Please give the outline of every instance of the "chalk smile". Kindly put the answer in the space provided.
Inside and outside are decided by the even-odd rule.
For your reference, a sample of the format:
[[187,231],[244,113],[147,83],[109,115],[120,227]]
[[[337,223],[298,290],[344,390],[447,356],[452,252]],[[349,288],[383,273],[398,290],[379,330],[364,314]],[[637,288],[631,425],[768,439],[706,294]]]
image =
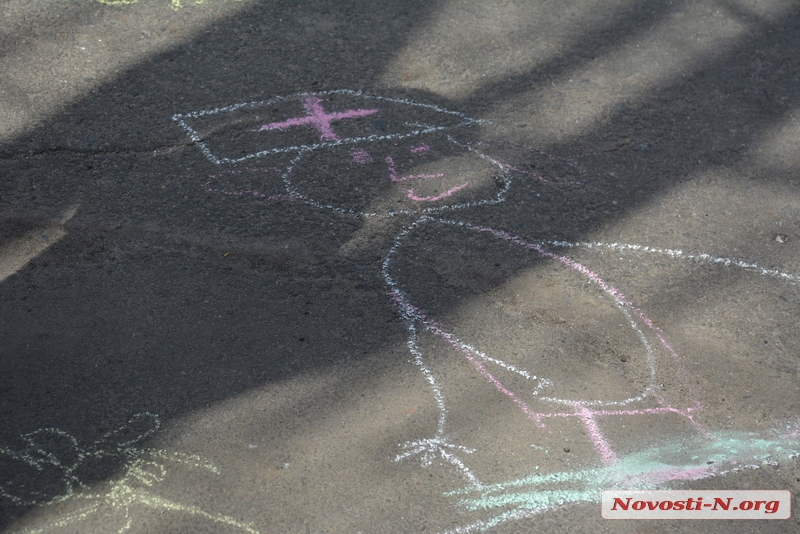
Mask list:
[[424,201],[428,202],[441,200],[450,196],[462,189],[470,185],[469,183],[465,183],[458,186],[456,186],[446,191],[439,195],[435,196],[420,197],[415,195],[413,189],[408,189],[407,197],[412,200],[419,202]]

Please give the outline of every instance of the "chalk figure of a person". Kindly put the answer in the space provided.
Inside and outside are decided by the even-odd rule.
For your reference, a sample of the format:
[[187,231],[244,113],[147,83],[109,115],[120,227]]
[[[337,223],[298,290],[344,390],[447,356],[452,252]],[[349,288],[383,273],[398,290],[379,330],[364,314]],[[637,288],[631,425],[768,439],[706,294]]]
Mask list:
[[[584,465],[613,465],[618,459],[617,445],[629,436],[625,422],[668,418],[677,427],[690,425],[697,403],[684,378],[681,359],[655,323],[623,293],[588,267],[560,253],[486,223],[493,210],[501,210],[513,181],[532,182],[531,187],[569,187],[556,176],[542,176],[493,159],[482,145],[458,140],[479,123],[456,112],[403,100],[336,93],[299,96],[266,106],[275,112],[266,119],[237,107],[236,129],[249,120],[250,152],[261,159],[281,157],[280,172],[283,190],[270,197],[291,199],[360,219],[363,230],[352,241],[390,232],[391,245],[381,269],[388,295],[396,304],[408,328],[408,351],[431,394],[429,431],[400,444],[395,460],[402,462],[417,460],[424,466],[438,464],[474,484],[505,480],[543,465],[560,469],[561,451],[572,451],[568,461]],[[201,146],[216,163],[246,166],[248,157],[217,156],[231,149],[223,144]]]

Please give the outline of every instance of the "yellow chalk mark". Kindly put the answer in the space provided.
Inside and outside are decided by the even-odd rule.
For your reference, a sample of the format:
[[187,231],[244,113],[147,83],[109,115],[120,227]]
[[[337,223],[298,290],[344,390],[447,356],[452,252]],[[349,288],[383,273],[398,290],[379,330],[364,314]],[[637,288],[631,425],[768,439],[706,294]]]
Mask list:
[[[98,503],[73,515],[71,523],[88,519],[90,515],[106,506],[124,514],[125,524],[117,531],[122,534],[133,526],[131,508],[137,505],[160,510],[183,513],[202,517],[215,523],[228,525],[252,534],[258,534],[251,524],[238,521],[228,516],[210,513],[196,506],[186,505],[169,500],[149,491],[132,485],[139,482],[150,488],[165,479],[168,470],[164,464],[136,457],[127,467],[122,477],[111,485],[110,489],[105,493],[76,495],[77,498],[94,500]],[[163,451],[152,451],[158,456],[172,459],[172,455]],[[184,463],[191,458],[179,454],[175,459],[180,463]],[[63,517],[57,526],[65,526]],[[50,529],[48,525],[38,532]],[[206,465],[193,465],[197,467],[206,467]]]
[[[167,478],[168,463],[186,466],[219,474],[218,468],[201,456],[169,452],[164,450],[136,447],[160,428],[160,421],[155,414],[143,413],[132,417],[127,424],[103,436],[88,447],[81,447],[75,438],[60,429],[44,428],[22,436],[26,446],[23,450],[17,451],[7,447],[0,448],[0,455],[19,462],[37,471],[49,468],[59,472],[66,493],[49,499],[24,498],[14,494],[13,487],[0,483],[0,496],[20,506],[45,506],[70,500],[83,500],[92,501],[91,505],[61,516],[40,527],[23,530],[29,534],[45,532],[90,519],[94,515],[109,508],[124,516],[124,523],[117,532],[122,533],[133,527],[132,508],[136,506],[197,516],[217,524],[230,526],[250,534],[259,534],[252,524],[239,521],[229,516],[208,512],[196,506],[175,502],[149,491]],[[110,484],[106,492],[88,493],[86,484],[75,475],[76,470],[89,459],[115,456],[123,462],[122,475]],[[57,456],[65,454],[62,446],[56,451],[49,451],[45,442],[61,438],[61,444],[70,447],[71,462],[65,462]],[[130,432],[132,437],[124,441],[114,443],[117,438],[127,437]],[[146,430],[132,430],[145,424]]]

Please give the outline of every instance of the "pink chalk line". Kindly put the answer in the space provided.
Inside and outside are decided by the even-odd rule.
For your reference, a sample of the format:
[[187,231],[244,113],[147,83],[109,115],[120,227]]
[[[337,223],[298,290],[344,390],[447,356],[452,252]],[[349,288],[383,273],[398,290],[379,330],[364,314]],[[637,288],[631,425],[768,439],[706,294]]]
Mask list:
[[411,150],[412,153],[417,153],[426,152],[431,150],[429,146],[425,143],[422,143],[422,144],[416,147],[412,147]]
[[611,465],[617,462],[617,458],[610,445],[597,424],[595,417],[600,416],[629,415],[627,416],[667,413],[674,413],[686,417],[694,424],[692,416],[688,413],[691,409],[685,412],[670,406],[637,410],[591,410],[577,402],[571,403],[575,413],[544,413],[533,410],[521,399],[514,393],[505,387],[474,355],[455,340],[452,334],[448,333],[437,323],[418,308],[409,303],[396,288],[389,295],[398,305],[408,311],[408,315],[422,321],[434,334],[438,335],[459,352],[474,366],[476,370],[500,392],[510,398],[526,416],[530,420],[536,422],[539,427],[546,426],[540,421],[544,418],[559,417],[578,417],[586,427],[586,431],[604,463]]
[[367,164],[372,162],[373,160],[370,154],[364,149],[359,149],[353,148],[351,151],[351,155],[354,160],[358,163],[364,165],[362,164]]
[[619,302],[634,312],[648,327],[654,334],[676,364],[676,371],[681,375],[697,409],[701,407],[693,388],[684,368],[680,363],[680,357],[672,346],[665,338],[663,332],[642,310],[637,307],[623,294],[617,289],[609,285],[597,274],[582,265],[567,258],[545,250],[541,245],[527,243],[521,239],[505,232],[485,227],[466,225],[466,227],[479,232],[486,232],[526,248],[534,250],[541,255],[555,260],[583,274]]
[[[246,154],[239,157],[223,157],[214,155],[204,137],[189,124],[192,120],[222,113],[229,113],[244,109],[259,109],[273,107],[275,104],[309,97],[309,92],[254,102],[244,102],[216,108],[176,114],[172,116],[172,120],[187,133],[192,142],[198,147],[208,160],[218,165],[226,163],[236,163],[270,154],[308,152],[329,144],[324,142],[297,146],[281,146]],[[407,99],[398,99],[366,94],[360,91],[342,89],[317,93],[313,96],[345,95],[354,98],[383,102],[425,110],[457,119],[458,123],[448,126],[415,125],[407,122],[403,125],[411,127],[412,131],[391,133],[383,135],[372,134],[346,139],[338,139],[337,143],[353,144],[359,142],[372,142],[382,140],[397,140],[426,135],[434,132],[484,123],[487,121],[468,117],[462,113]]]
[[441,337],[472,364],[478,372],[500,392],[510,398],[524,414],[526,418],[536,423],[542,429],[545,425],[541,422],[541,418],[560,417],[578,417],[586,428],[587,433],[605,465],[612,465],[616,463],[617,457],[596,422],[596,416],[627,415],[639,415],[665,413],[675,413],[688,418],[694,422],[689,414],[670,406],[658,408],[635,410],[591,410],[576,402],[571,404],[576,412],[572,413],[543,413],[533,410],[530,406],[502,384],[473,354],[454,339],[453,335],[447,332],[437,323],[429,318],[418,308],[409,303],[398,289],[390,291],[390,296],[401,308],[406,310],[409,316],[420,320],[435,334]]
[[640,485],[644,482],[655,485],[673,481],[691,481],[703,479],[713,475],[718,470],[714,465],[703,467],[699,467],[688,469],[675,468],[671,469],[663,469],[649,472],[639,475],[626,477],[621,482],[622,485],[628,483],[635,487]]
[[599,428],[594,418],[594,414],[589,410],[576,404],[575,407],[576,415],[581,419],[592,442],[605,464],[612,465],[617,462],[617,457],[611,448],[609,443]]
[[[581,419],[594,446],[606,464],[615,464],[617,457],[596,422],[596,416],[640,415],[672,413],[686,417],[694,426],[699,426],[694,420],[691,412],[701,407],[699,401],[693,396],[694,407],[681,410],[668,405],[664,406],[665,399],[654,394],[661,407],[636,410],[591,410],[577,401],[568,403],[574,408],[574,413],[546,413],[536,412],[506,387],[474,357],[472,353],[439,325],[410,303],[399,289],[394,287],[389,295],[404,311],[409,320],[419,320],[433,333],[442,337],[468,360],[472,363],[476,370],[500,392],[510,398],[528,418],[543,427],[542,418],[563,417],[577,417]],[[678,355],[656,327],[646,314],[634,306],[620,291],[606,283],[600,276],[579,263],[547,251],[539,245],[528,243],[505,232],[483,227],[464,224],[469,229],[480,232],[486,232],[534,251],[546,257],[554,259],[586,276],[624,306],[634,311],[645,324],[655,333],[666,350],[675,360],[676,367],[681,368]]]
[[448,197],[461,190],[469,186],[469,183],[465,183],[458,186],[456,186],[448,190],[437,196],[419,197],[415,195],[413,189],[409,189],[407,195],[408,198],[417,202],[424,201],[428,202],[441,200]]
[[395,164],[392,157],[386,157],[385,160],[389,168],[389,173],[391,180],[393,183],[411,180],[424,179],[439,178],[445,175],[441,173],[435,174],[427,174],[407,175],[400,177],[397,176]]
[[335,141],[339,139],[332,129],[332,122],[344,119],[350,119],[370,115],[378,112],[380,110],[374,109],[370,110],[364,109],[333,113],[326,113],[321,104],[322,100],[316,97],[307,94],[304,99],[304,106],[309,115],[304,117],[300,117],[292,118],[282,122],[276,122],[264,125],[254,131],[274,130],[275,129],[282,130],[296,126],[310,126],[316,129],[320,134],[320,139],[323,140]]
[[473,354],[464,348],[453,338],[452,334],[445,331],[434,321],[430,319],[420,310],[407,301],[397,288],[390,293],[391,298],[403,309],[405,309],[409,316],[416,317],[421,321],[434,333],[442,337],[449,344],[464,356],[476,369],[485,378],[499,391],[510,398],[530,420],[537,422],[540,427],[545,427],[540,422],[542,414],[538,413],[533,410],[521,399],[508,389],[496,378],[489,372],[481,362],[474,358]]

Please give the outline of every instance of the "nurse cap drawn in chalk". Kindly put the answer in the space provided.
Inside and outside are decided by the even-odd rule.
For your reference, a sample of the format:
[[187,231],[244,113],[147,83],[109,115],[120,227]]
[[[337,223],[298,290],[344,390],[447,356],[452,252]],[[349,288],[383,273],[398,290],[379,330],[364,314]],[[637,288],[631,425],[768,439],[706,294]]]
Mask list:
[[[175,115],[173,119],[183,128],[208,160],[220,166],[220,172],[210,176],[205,189],[219,193],[304,201],[317,207],[360,216],[390,216],[402,214],[433,213],[441,209],[500,202],[508,187],[508,169],[456,142],[450,134],[479,122],[464,115],[432,105],[341,90],[322,93],[306,93],[259,102],[243,103],[216,109]],[[280,176],[280,189],[264,184],[263,174]]]
[[[660,392],[661,382],[683,388],[674,372],[665,378],[662,371],[679,367],[679,358],[652,321],[625,296],[586,267],[537,245],[465,218],[471,207],[503,203],[513,175],[546,183],[548,179],[494,160],[474,146],[457,142],[456,133],[479,122],[460,113],[425,104],[346,91],[297,95],[174,116],[212,163],[235,167],[276,160],[284,191],[269,198],[299,200],[323,209],[359,217],[415,216],[396,238],[382,271],[387,288],[406,321],[409,334],[408,347],[433,394],[433,425],[428,434],[402,444],[396,460],[417,457],[425,467],[435,460],[451,466],[471,482],[502,479],[530,468],[545,449],[556,445],[559,430],[583,428],[585,449],[585,461],[613,464],[617,455],[603,425],[616,416],[673,414],[690,420],[694,405],[690,391],[679,391],[682,408]],[[616,361],[610,361],[598,346],[614,346]]]

